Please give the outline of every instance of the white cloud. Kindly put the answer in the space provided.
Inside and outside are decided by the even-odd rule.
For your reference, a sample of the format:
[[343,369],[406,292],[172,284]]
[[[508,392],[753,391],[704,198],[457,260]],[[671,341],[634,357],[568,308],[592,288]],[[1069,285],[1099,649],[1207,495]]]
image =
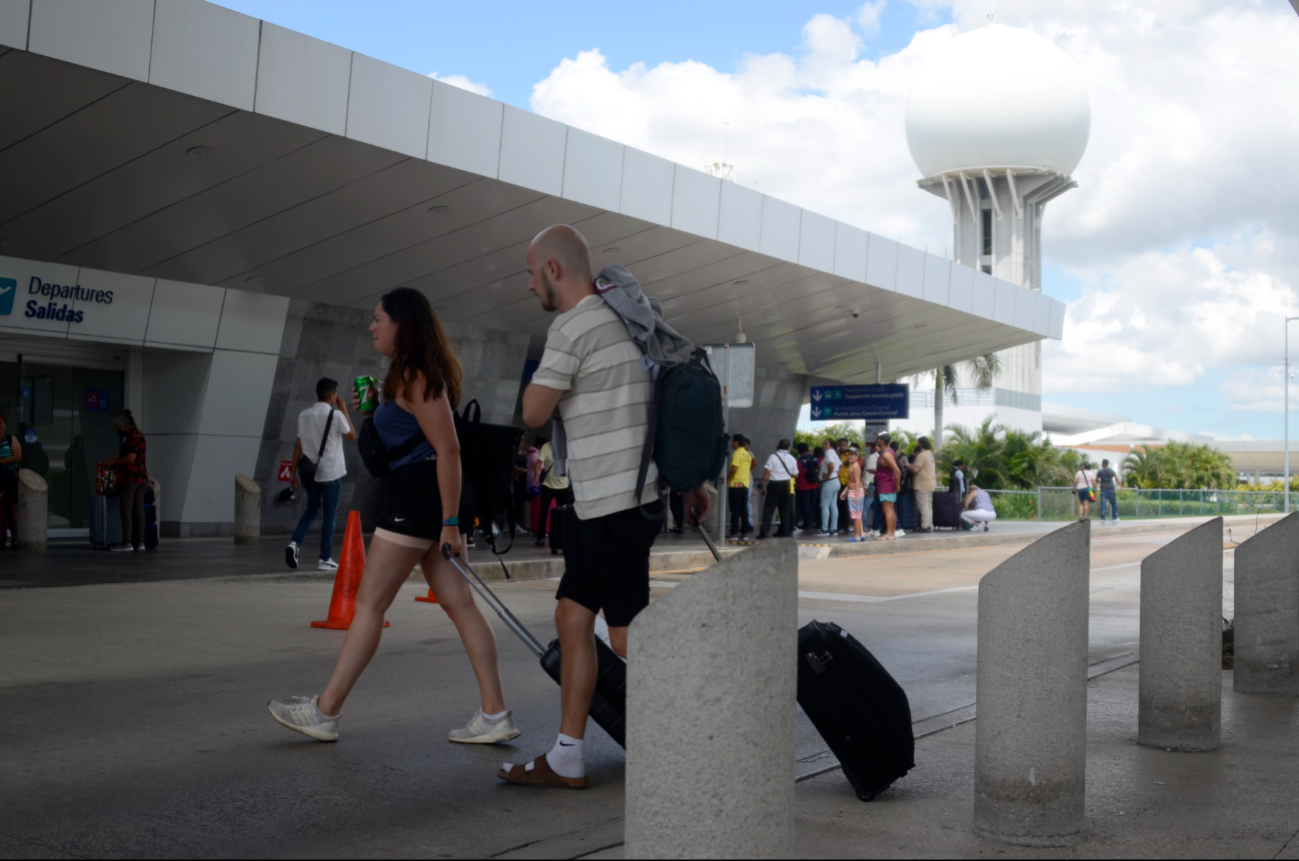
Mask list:
[[463,75],[457,74],[442,76],[436,71],[428,74],[427,76],[459,88],[485,96],[490,96],[493,92],[485,83],[473,82]]
[[1249,259],[1265,263],[1272,243],[1267,236],[1243,236],[1208,248],[1188,248],[1170,251],[1154,250],[1128,256],[1112,265],[1072,270],[1085,284],[1082,298],[1067,305],[1066,336],[1062,342],[1047,342],[1044,348],[1045,387],[1048,392],[1136,390],[1196,383],[1209,369],[1270,364],[1283,354],[1282,316],[1299,314],[1299,301],[1292,287],[1262,267],[1239,269],[1228,266],[1226,259]]
[[[1299,80],[1299,18],[1287,4],[1260,0],[1145,0],[1112,4],[1068,0],[998,0],[997,22],[1032,30],[1058,43],[1079,65],[1092,103],[1092,141],[1075,175],[1080,187],[1051,203],[1044,223],[1046,257],[1083,281],[1084,295],[1069,306],[1065,340],[1045,346],[1046,392],[1121,391],[1160,385],[1194,385],[1210,372],[1273,365],[1280,355],[1280,315],[1299,313],[1299,158],[1299,110],[1295,109],[1294,81]],[[985,0],[919,0],[920,13],[949,8],[956,24],[919,30],[906,48],[873,61],[859,55],[878,22],[883,3],[869,3],[845,19],[817,14],[805,24],[799,53],[746,56],[732,71],[689,62],[612,69],[597,48],[563,61],[534,90],[531,103],[536,111],[695,167],[728,155],[744,183],[805,207],[942,254],[951,238],[946,202],[920,191],[902,128],[906,97],[918,69],[961,31],[987,23]]]

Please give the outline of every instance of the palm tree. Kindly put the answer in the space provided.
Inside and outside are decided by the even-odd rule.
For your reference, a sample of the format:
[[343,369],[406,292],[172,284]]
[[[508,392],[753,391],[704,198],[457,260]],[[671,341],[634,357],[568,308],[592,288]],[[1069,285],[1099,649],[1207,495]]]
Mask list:
[[[958,367],[972,377],[976,390],[986,391],[992,388],[995,377],[1001,366],[999,356],[993,352],[961,363],[957,365],[945,365],[933,370],[935,386],[934,405],[934,450],[942,448],[944,399],[949,397],[953,406],[958,405]],[[914,378],[919,379],[932,372],[923,372]]]

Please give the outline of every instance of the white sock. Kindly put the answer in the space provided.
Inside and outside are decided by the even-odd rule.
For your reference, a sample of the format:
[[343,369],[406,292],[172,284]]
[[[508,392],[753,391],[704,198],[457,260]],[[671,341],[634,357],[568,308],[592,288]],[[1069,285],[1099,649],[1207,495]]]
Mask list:
[[504,710],[498,713],[492,714],[483,713],[484,719],[489,723],[495,724],[499,722],[509,714],[509,710]]
[[585,771],[583,755],[583,741],[560,733],[553,749],[546,756],[549,767],[558,775],[568,778],[580,778],[585,776]]

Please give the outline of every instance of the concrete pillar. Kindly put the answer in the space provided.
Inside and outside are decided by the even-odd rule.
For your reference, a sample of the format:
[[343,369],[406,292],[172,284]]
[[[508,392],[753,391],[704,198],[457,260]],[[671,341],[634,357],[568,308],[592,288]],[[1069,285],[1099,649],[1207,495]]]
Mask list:
[[239,544],[257,544],[260,540],[261,491],[259,485],[246,475],[235,475],[235,498],[234,543]]
[[1264,529],[1238,546],[1235,552],[1234,666],[1233,677],[1234,691],[1241,693],[1299,696],[1299,511]]
[[48,544],[48,485],[42,476],[28,468],[19,470],[18,521],[16,525],[16,534],[20,549],[45,550]]
[[793,540],[775,539],[732,556],[681,584],[640,614],[631,626],[629,641],[626,766],[625,858],[790,858],[794,850],[793,833],[797,627],[797,546]]
[[978,607],[977,698],[974,829],[979,836],[1021,846],[1067,846],[1081,841],[1084,820],[1089,596],[1089,522],[1078,522],[1049,533],[997,567],[980,581]]
[[1185,751],[1211,751],[1219,748],[1222,688],[1222,518],[1218,517],[1198,527],[1144,559],[1141,568],[1139,699],[1138,743],[1152,747]]

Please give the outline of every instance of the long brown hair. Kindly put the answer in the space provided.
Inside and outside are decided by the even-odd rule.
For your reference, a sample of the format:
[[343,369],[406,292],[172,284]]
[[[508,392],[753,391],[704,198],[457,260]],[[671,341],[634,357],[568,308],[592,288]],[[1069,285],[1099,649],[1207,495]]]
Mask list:
[[400,287],[385,294],[380,301],[383,309],[398,327],[394,353],[383,387],[383,399],[390,402],[414,380],[417,374],[422,374],[425,381],[425,400],[433,400],[445,392],[452,410],[457,408],[462,390],[463,371],[462,366],[436,314],[425,296],[414,288]]

